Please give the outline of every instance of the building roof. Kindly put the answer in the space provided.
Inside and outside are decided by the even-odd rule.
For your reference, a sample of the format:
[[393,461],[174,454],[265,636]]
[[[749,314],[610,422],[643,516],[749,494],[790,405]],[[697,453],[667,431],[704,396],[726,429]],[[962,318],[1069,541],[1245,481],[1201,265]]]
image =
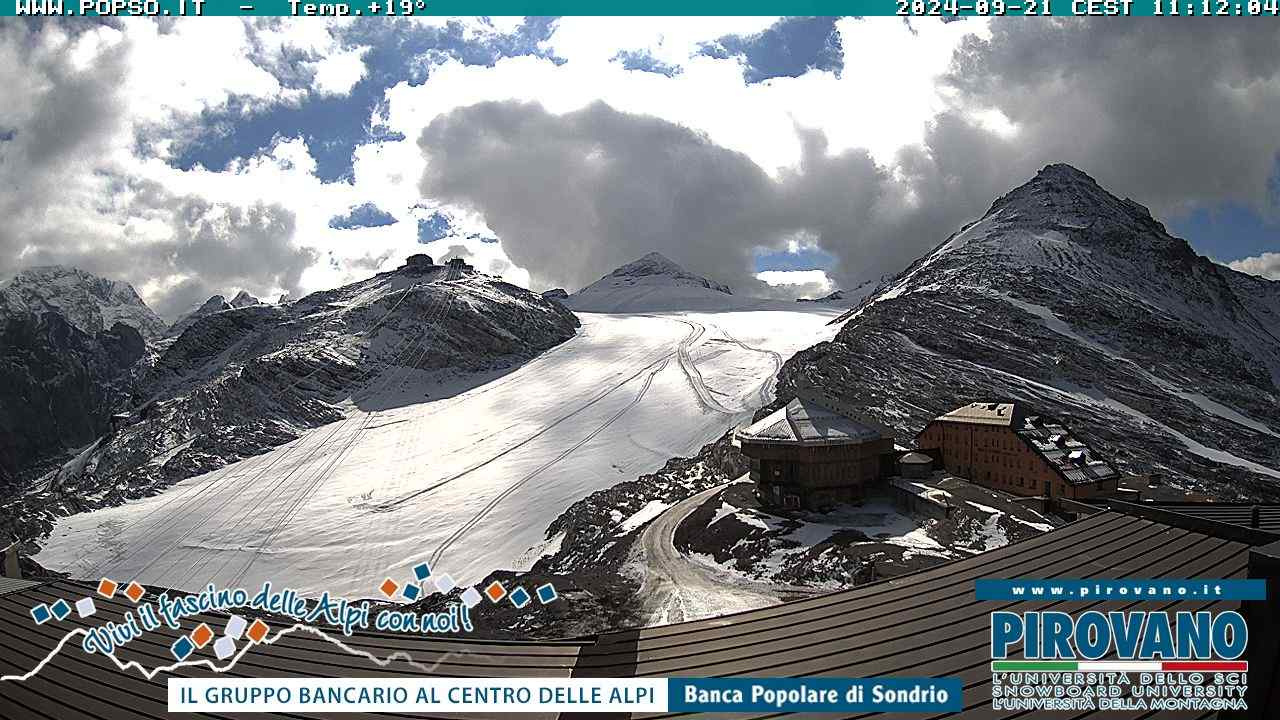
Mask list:
[[907,464],[932,464],[933,458],[925,454],[917,452],[911,452],[902,456],[899,460],[900,463]]
[[938,417],[937,421],[1004,426],[1011,426],[1022,414],[1022,405],[1017,403],[975,402],[958,408]]
[[1066,481],[1074,485],[1084,485],[1120,477],[1120,473],[1094,450],[1077,437],[1062,423],[1050,417],[1029,414],[1024,403],[1008,403],[974,402],[938,417],[935,421],[1007,427],[1014,431]]
[[1074,485],[1087,484],[1118,478],[1120,473],[1094,450],[1072,434],[1068,427],[1053,419],[1042,416],[1028,416],[1021,419],[1020,423],[1014,427],[1015,432],[1065,480]]
[[[1043,535],[916,573],[821,596],[708,620],[613,632],[565,642],[500,642],[358,632],[342,641],[351,648],[384,657],[397,650],[412,658],[416,666],[397,659],[384,667],[308,631],[294,632],[253,648],[236,663],[231,676],[371,677],[424,676],[550,677],[887,676],[960,677],[964,686],[962,718],[995,717],[991,709],[990,611],[1005,606],[1018,610],[1222,610],[1238,608],[1239,602],[1165,602],[1036,600],[1002,605],[974,600],[975,578],[1107,577],[1112,578],[1245,578],[1251,541],[1231,540],[1186,527],[1112,511],[1102,511]],[[60,718],[166,717],[168,677],[212,677],[207,666],[184,666],[146,680],[138,671],[119,671],[108,658],[83,652],[75,641],[53,651],[69,630],[101,625],[132,606],[128,601],[99,599],[97,616],[35,625],[27,611],[34,605],[64,598],[69,602],[93,593],[89,585],[60,580],[0,597],[0,674],[26,673],[49,655],[52,659],[26,682],[0,682],[0,716]],[[220,630],[226,617],[204,613],[186,621],[179,632],[163,628],[134,640],[117,651],[120,661],[138,660],[150,668],[173,663],[168,646],[198,621]],[[1104,719],[1115,715],[1106,711],[1075,716]],[[213,662],[207,646],[196,656]],[[772,717],[763,711],[741,717]]]
[[[1142,506],[1193,516],[1209,520],[1248,527],[1256,527],[1267,532],[1280,533],[1280,504],[1265,503],[1261,504],[1205,502],[1156,502],[1154,503],[1141,503]],[[1257,525],[1253,524],[1256,512]]]
[[751,425],[737,431],[737,439],[744,442],[767,444],[825,445],[855,444],[890,438],[885,429],[868,421],[856,420],[826,407],[813,399],[795,398],[786,405]]

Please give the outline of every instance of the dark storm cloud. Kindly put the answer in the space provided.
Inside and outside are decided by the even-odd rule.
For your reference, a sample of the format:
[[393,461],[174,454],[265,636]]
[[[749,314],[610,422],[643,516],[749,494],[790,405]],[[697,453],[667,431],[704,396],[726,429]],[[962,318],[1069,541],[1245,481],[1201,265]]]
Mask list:
[[[552,115],[536,104],[493,102],[457,109],[428,125],[419,142],[430,161],[421,186],[425,195],[477,209],[503,240],[503,248],[514,263],[529,270],[536,283],[576,288],[645,253],[656,250],[699,273],[730,284],[737,292],[756,295],[794,294],[792,289],[772,290],[754,278],[757,248],[778,248],[798,233],[839,258],[837,274],[843,278],[870,277],[896,270],[937,239],[938,228],[956,223],[994,197],[992,181],[969,185],[919,149],[900,156],[906,179],[896,178],[859,149],[830,155],[823,134],[805,131],[801,165],[772,179],[746,156],[714,144],[703,135],[661,119],[619,112],[601,102],[565,115]],[[930,133],[942,143],[970,144],[964,134],[981,132],[947,118]]]
[[1242,200],[1268,206],[1268,179],[1272,176],[1280,143],[1277,121],[1280,111],[1280,25],[1226,19],[1192,25],[1160,22],[1160,17],[1121,22],[1074,21],[1065,19],[1030,23],[994,22],[990,41],[971,39],[960,48],[948,80],[967,107],[996,107],[1020,127],[1015,143],[1035,164],[1049,157],[1084,168],[1105,186],[1144,202],[1159,212],[1186,210],[1190,204]]
[[0,225],[0,250],[7,256],[19,248],[23,216],[38,217],[58,198],[63,178],[85,167],[87,157],[99,151],[103,141],[121,128],[124,105],[117,79],[127,70],[127,48],[122,44],[102,50],[94,67],[78,68],[67,54],[57,50],[58,38],[65,36],[60,25],[49,23],[32,24],[4,23],[0,25],[0,42],[6,58],[22,59],[23,64],[0,74],[6,85],[6,107],[0,109],[0,126],[5,127],[9,139],[0,146],[0,176],[5,190],[0,195],[6,222]]
[[[106,32],[92,62],[77,66],[67,49],[75,34],[68,35],[59,23],[0,24],[0,57],[21,56],[20,78],[0,77],[10,93],[10,103],[0,110],[0,126],[14,129],[0,149],[0,214],[0,281],[27,266],[54,264],[70,265],[114,279],[126,280],[141,289],[149,282],[162,281],[147,298],[154,310],[170,318],[212,295],[242,288],[262,297],[277,286],[296,293],[302,272],[317,260],[314,251],[294,245],[295,219],[293,213],[276,204],[242,207],[211,204],[202,198],[175,194],[155,182],[139,180],[116,167],[110,158],[131,133],[119,78],[128,72],[129,42]],[[167,231],[144,236],[129,225],[130,221],[149,221]]]
[[142,241],[121,242],[119,237],[65,238],[60,234],[50,234],[27,246],[20,266],[59,264],[73,266],[109,278],[126,280],[141,288],[149,279],[180,278],[177,282],[153,291],[146,300],[153,310],[170,320],[215,294],[226,294],[233,289],[244,289],[257,296],[266,296],[277,286],[297,296],[302,273],[319,259],[318,252],[294,245],[295,215],[278,204],[255,204],[247,207],[213,204],[196,197],[173,195],[155,183],[144,182],[133,184],[134,199],[128,210],[133,215],[166,218],[169,232],[165,238]]
[[168,259],[154,268],[155,277],[170,274],[189,274],[196,283],[182,294],[170,291],[152,300],[153,309],[168,318],[215,293],[225,293],[230,288],[242,288],[262,297],[277,286],[297,296],[302,273],[319,259],[317,251],[294,245],[295,215],[277,204],[255,204],[248,207],[213,205],[196,198],[175,199],[177,205],[171,238],[151,245],[152,253]]
[[[473,207],[485,216],[515,263],[530,270],[536,282],[577,287],[647,251],[658,250],[696,271],[742,288],[753,283],[751,256],[756,247],[776,248],[797,232],[837,258],[833,273],[840,286],[894,272],[987,209],[996,197],[1033,176],[1044,165],[1064,161],[1085,170],[1118,195],[1133,197],[1164,218],[1204,203],[1245,202],[1263,212],[1274,211],[1274,172],[1280,140],[1274,129],[1280,108],[1280,27],[1274,23],[1207,23],[1203,27],[1144,21],[1118,23],[1054,20],[1042,22],[996,22],[990,40],[969,39],[956,54],[948,77],[953,107],[930,120],[922,143],[901,149],[888,169],[857,149],[831,154],[822,133],[800,130],[803,148],[800,164],[771,179],[745,156],[716,145],[694,131],[651,117],[623,114],[601,104],[559,116],[529,104],[489,103],[455,110],[431,123],[419,140],[429,162],[422,186],[425,195]],[[972,119],[996,108],[1017,125],[1014,134],[993,133]]]
[[459,109],[430,123],[418,142],[430,158],[422,189],[428,196],[477,209],[504,242],[504,250],[516,265],[529,269],[536,282],[577,287],[653,249],[731,283],[741,283],[751,270],[751,246],[769,241],[768,230],[756,224],[760,208],[773,202],[771,181],[749,158],[716,145],[694,131],[654,118],[620,113],[601,103],[562,116],[552,115],[538,105],[494,101]]

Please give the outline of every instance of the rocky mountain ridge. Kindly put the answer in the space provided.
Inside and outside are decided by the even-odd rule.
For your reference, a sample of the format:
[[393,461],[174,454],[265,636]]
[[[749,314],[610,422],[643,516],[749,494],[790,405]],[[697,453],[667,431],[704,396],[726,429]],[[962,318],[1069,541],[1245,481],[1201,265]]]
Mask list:
[[593,283],[560,300],[568,307],[577,311],[619,313],[633,313],[679,311],[718,311],[764,309],[783,309],[784,303],[780,301],[734,295],[728,286],[693,273],[657,252],[651,252],[636,260],[625,264]]
[[111,413],[134,393],[134,368],[147,353],[147,341],[163,332],[164,322],[149,309],[130,285],[63,266],[45,266],[26,269],[0,286],[0,498],[29,481],[74,448],[87,444],[109,428]]
[[125,282],[103,278],[75,268],[54,265],[27,268],[0,286],[0,315],[53,312],[60,314],[73,326],[91,336],[120,322],[134,328],[146,339],[160,337],[168,325],[146,305],[132,286]]
[[314,293],[286,306],[248,304],[202,315],[140,365],[135,382],[137,393],[106,431],[74,459],[46,476],[37,490],[19,497],[0,513],[24,524],[12,532],[32,539],[48,529],[50,515],[117,504],[292,440],[306,429],[338,420],[350,413],[395,403],[421,401],[421,394],[410,399],[383,381],[387,376],[428,378],[498,369],[519,363],[573,336],[579,323],[570,311],[531,292],[475,272],[452,273],[439,266],[427,270],[403,268],[337,289]]
[[1190,492],[1232,499],[1280,499],[1280,283],[1244,275],[1197,255],[1185,241],[1172,236],[1141,204],[1109,194],[1085,173],[1065,165],[1052,165],[996,201],[983,218],[962,228],[835,321],[844,325],[835,339],[795,355],[780,371],[780,398],[805,385],[818,385],[861,406],[909,439],[933,416],[974,400],[1023,400],[1044,413],[1058,415],[1113,458],[1124,472],[1155,475]]

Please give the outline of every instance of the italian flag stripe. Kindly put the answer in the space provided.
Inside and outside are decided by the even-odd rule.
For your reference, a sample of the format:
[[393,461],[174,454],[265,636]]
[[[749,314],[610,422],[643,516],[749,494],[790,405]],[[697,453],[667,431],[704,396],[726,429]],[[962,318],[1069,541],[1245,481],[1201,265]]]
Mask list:
[[1021,661],[1008,660],[991,662],[992,672],[1034,672],[1055,671],[1078,672],[1248,672],[1248,662],[1244,661],[1073,661],[1067,660]]

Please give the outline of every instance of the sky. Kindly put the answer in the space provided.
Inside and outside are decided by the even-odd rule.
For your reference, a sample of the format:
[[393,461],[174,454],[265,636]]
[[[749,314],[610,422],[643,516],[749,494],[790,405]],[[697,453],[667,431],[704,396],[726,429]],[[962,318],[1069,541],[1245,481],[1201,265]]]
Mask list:
[[394,268],[414,252],[467,259],[479,269],[533,289],[578,288],[652,250],[748,295],[813,296],[896,272],[1049,163],[1070,162],[1116,194],[1140,201],[1200,253],[1239,270],[1280,280],[1280,27],[1277,23],[1045,18],[1032,21],[728,17],[720,18],[213,18],[98,22],[17,18],[0,24],[0,259],[0,278],[32,265],[66,264],[132,283],[155,310],[172,319],[214,294],[298,297]]

